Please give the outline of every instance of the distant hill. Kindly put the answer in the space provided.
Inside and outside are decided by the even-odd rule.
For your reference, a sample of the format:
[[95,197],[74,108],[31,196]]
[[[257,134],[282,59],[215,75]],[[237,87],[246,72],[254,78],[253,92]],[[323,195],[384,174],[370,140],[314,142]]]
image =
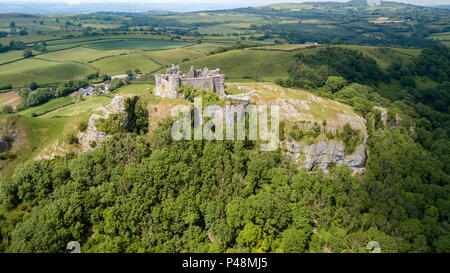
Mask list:
[[437,6],[430,6],[434,8],[446,9],[450,9],[450,5],[439,5]]
[[[313,2],[295,3],[287,2],[268,5],[263,7],[269,8],[278,9],[295,9],[306,10],[315,7],[340,8],[368,7],[368,0],[354,0],[346,2],[332,2],[334,1],[326,2]],[[414,6],[410,4],[404,3],[385,1],[379,1],[382,3],[377,7],[387,7],[391,8],[393,7],[402,8]],[[376,0],[372,0],[372,2],[376,2]]]
[[175,3],[167,4],[162,2],[150,3],[139,2],[119,3],[81,3],[78,5],[73,5],[66,3],[51,3],[22,2],[10,3],[0,2],[0,13],[16,13],[39,14],[83,14],[101,12],[131,12],[164,11],[176,12],[197,11],[206,10],[229,9],[243,6],[243,5],[235,2],[231,2],[213,3],[215,4],[201,2],[197,3],[184,3],[182,1]]

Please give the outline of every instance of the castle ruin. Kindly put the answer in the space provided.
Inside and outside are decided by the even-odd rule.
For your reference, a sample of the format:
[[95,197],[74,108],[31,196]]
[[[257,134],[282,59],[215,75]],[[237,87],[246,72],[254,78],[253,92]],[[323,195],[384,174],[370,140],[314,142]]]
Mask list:
[[210,70],[206,67],[203,70],[195,69],[192,65],[190,71],[186,74],[182,74],[180,67],[172,64],[172,68],[167,69],[166,75],[160,74],[155,75],[156,86],[155,89],[155,95],[162,97],[175,98],[183,97],[177,90],[182,86],[180,85],[190,86],[194,88],[202,88],[206,90],[211,90],[220,96],[220,98],[225,98],[225,83],[224,85],[225,75],[220,74],[220,69]]

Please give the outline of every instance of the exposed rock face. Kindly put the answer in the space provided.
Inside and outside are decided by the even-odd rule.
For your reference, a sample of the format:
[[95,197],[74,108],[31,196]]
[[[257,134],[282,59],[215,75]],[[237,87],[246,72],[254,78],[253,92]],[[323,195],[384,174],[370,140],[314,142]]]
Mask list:
[[14,127],[15,123],[13,119],[12,121],[7,121],[1,124],[0,125],[0,153],[4,152],[8,152],[12,147],[14,142],[18,142],[16,141],[19,140],[18,143],[19,145],[21,143],[20,139],[23,135]]
[[5,140],[2,138],[0,138],[0,153],[6,152],[10,150],[12,146],[10,142]]
[[288,155],[292,157],[294,163],[300,168],[304,168],[309,171],[315,166],[317,166],[326,171],[331,165],[344,165],[354,169],[360,169],[364,167],[367,158],[366,153],[366,144],[365,142],[359,146],[353,154],[345,155],[345,147],[341,142],[329,140],[329,141],[322,140],[317,143],[309,145],[305,144],[306,143],[292,141],[285,143]]
[[80,133],[78,137],[80,143],[82,147],[82,151],[84,152],[93,150],[96,147],[91,147],[91,142],[94,141],[98,145],[108,139],[110,137],[106,133],[98,131],[95,125],[96,120],[100,118],[107,119],[111,113],[112,114],[119,113],[124,111],[124,107],[125,97],[116,95],[113,99],[110,104],[105,107],[101,107],[95,110],[98,111],[102,111],[104,114],[93,114],[89,120],[88,126],[86,132]]
[[226,98],[234,102],[240,103],[245,105],[249,104],[252,96],[253,95],[259,92],[257,90],[253,90],[251,91],[246,93],[235,95],[226,95]]
[[387,110],[385,108],[377,106],[374,106],[373,108],[381,112],[381,120],[385,126],[387,123]]
[[[342,142],[334,140],[329,140],[323,135],[313,144],[309,145],[305,143],[292,141],[281,143],[281,147],[285,147],[288,155],[299,168],[303,168],[310,171],[316,166],[324,170],[328,169],[333,165],[342,165],[350,167],[355,172],[359,173],[364,172],[364,166],[367,159],[366,151],[367,149],[366,140],[367,138],[366,133],[365,120],[361,117],[339,108],[339,105],[329,105],[321,98],[310,94],[301,100],[289,98],[283,98],[283,95],[275,99],[264,100],[261,104],[272,105],[277,105],[279,108],[280,119],[289,122],[306,121],[310,122],[305,125],[307,129],[315,122],[322,125],[322,120],[315,120],[315,116],[311,110],[317,109],[317,104],[321,105],[320,111],[327,111],[334,110],[336,114],[331,119],[326,126],[326,131],[334,133],[342,129],[343,125],[349,123],[353,129],[358,130],[363,134],[364,139],[361,144],[357,147],[354,153],[345,155],[346,147]],[[237,95],[226,95],[227,99],[242,104],[247,105],[252,102],[259,104],[258,98],[261,92],[257,89],[250,92]],[[263,85],[267,89],[272,90],[277,87]]]

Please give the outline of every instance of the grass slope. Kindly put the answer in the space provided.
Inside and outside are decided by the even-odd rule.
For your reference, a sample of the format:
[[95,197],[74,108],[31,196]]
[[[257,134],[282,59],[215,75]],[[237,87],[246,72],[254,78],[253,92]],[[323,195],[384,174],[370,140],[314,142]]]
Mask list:
[[3,85],[10,84],[14,86],[24,86],[29,84],[33,81],[42,84],[58,82],[75,79],[84,75],[95,72],[95,70],[87,66],[80,64],[68,62],[53,62],[35,59],[27,59],[0,66],[0,81]]
[[39,54],[39,58],[54,61],[72,61],[77,62],[86,63],[97,60],[101,58],[117,55],[128,53],[131,51],[127,50],[98,50],[85,47],[77,47],[75,48],[52,52],[40,55]]
[[169,65],[179,63],[183,61],[185,59],[189,59],[191,60],[200,58],[205,56],[205,54],[203,54],[197,51],[185,48],[179,48],[175,49],[158,51],[149,51],[144,54],[148,56],[151,58],[151,59],[160,64],[165,65]]
[[149,58],[144,52],[138,52],[125,55],[121,55],[105,58],[91,63],[92,66],[110,75],[125,74],[125,71],[129,69],[133,70],[137,68],[144,72],[149,72],[157,70],[160,66]]
[[[24,134],[24,138],[20,140],[21,145],[15,145],[11,151],[17,155],[16,160],[6,163],[2,171],[1,175],[7,177],[11,177],[16,166],[21,163],[27,160],[36,158],[36,157],[45,153],[46,148],[50,147],[57,141],[64,141],[69,134],[76,134],[78,131],[78,124],[82,121],[87,121],[96,108],[107,105],[111,101],[111,97],[101,96],[97,97],[87,97],[86,100],[77,102],[76,103],[64,106],[73,99],[69,97],[59,98],[39,106],[30,108],[13,115],[0,115],[0,120],[4,118],[13,118],[17,129]],[[51,111],[38,117],[31,117],[31,113],[50,111]]]
[[15,106],[19,105],[21,101],[21,97],[19,96],[17,92],[7,92],[9,93],[4,93],[0,94],[0,111],[2,110],[4,106],[8,105],[14,108]]
[[189,45],[191,43],[184,42],[180,42],[168,40],[154,39],[126,39],[122,40],[94,43],[90,44],[90,47],[103,50],[105,49],[109,50],[110,49],[132,49],[151,50],[155,50],[175,48],[182,47]]
[[193,65],[198,68],[208,67],[210,69],[220,68],[222,73],[226,75],[227,79],[241,79],[250,78],[256,80],[274,80],[278,78],[284,78],[288,77],[287,69],[291,60],[292,54],[284,52],[274,51],[244,50],[237,50],[208,56],[184,63],[181,66],[183,72],[187,72],[192,64]]

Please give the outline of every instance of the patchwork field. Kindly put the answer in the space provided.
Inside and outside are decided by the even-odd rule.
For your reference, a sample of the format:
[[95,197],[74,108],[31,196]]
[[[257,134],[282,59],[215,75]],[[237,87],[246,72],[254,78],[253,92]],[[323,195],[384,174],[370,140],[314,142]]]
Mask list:
[[132,52],[133,51],[127,50],[100,50],[84,47],[82,46],[74,48],[60,51],[52,52],[40,55],[39,54],[39,58],[47,60],[56,61],[73,61],[77,62],[86,63],[100,59],[106,57]]
[[[60,50],[74,48],[79,46],[93,44],[93,43],[106,42],[112,41],[113,42],[118,40],[116,39],[95,39],[89,40],[73,39],[70,39],[66,40],[56,41],[58,42],[47,46],[47,50],[50,51]],[[78,40],[80,41],[75,41]]]
[[199,33],[204,34],[225,34],[240,33],[241,31],[241,30],[234,28],[228,25],[214,25],[216,26],[203,27],[198,29]]
[[251,49],[258,50],[271,50],[290,51],[311,47],[315,47],[315,45],[307,44],[283,44],[285,45],[280,45],[266,46],[253,48]]
[[147,56],[145,52],[138,52],[125,55],[119,55],[102,59],[89,64],[101,71],[110,75],[125,74],[125,71],[129,69],[133,70],[137,68],[144,72],[149,72],[157,70],[161,66],[154,62]]
[[0,65],[4,63],[5,63],[21,59],[23,58],[23,50],[13,50],[15,51],[11,51],[5,52],[0,54]]
[[163,65],[167,65],[179,63],[186,59],[191,60],[200,58],[205,56],[205,54],[199,52],[191,49],[185,48],[179,48],[175,49],[158,51],[151,51],[145,52],[145,55],[149,57],[156,62]]
[[183,72],[187,72],[192,64],[193,65],[198,68],[208,67],[210,69],[220,68],[222,73],[226,75],[227,79],[244,79],[246,78],[256,80],[274,80],[278,78],[286,78],[288,75],[287,69],[291,61],[292,53],[276,51],[241,50],[237,50],[213,55],[187,62],[181,65]]
[[203,53],[207,54],[215,50],[216,49],[221,46],[229,46],[229,44],[222,43],[224,44],[216,43],[200,43],[202,44],[198,44],[187,47],[187,48],[202,52]]
[[20,112],[21,115],[31,116],[35,115],[36,116],[41,116],[56,110],[67,106],[70,105],[75,102],[73,97],[65,96],[67,97],[62,97],[50,100],[50,101],[44,104],[34,107],[26,109]]
[[54,62],[35,59],[27,59],[0,66],[0,81],[3,85],[10,84],[16,87],[24,86],[34,82],[41,84],[53,83],[58,82],[75,79],[84,75],[95,72],[95,70],[87,66],[80,64],[67,62]]
[[125,40],[120,40],[104,42],[94,43],[90,44],[90,47],[97,49],[107,50],[114,49],[131,49],[152,50],[156,50],[183,47],[191,44],[190,43],[167,40],[155,39],[123,39]]

